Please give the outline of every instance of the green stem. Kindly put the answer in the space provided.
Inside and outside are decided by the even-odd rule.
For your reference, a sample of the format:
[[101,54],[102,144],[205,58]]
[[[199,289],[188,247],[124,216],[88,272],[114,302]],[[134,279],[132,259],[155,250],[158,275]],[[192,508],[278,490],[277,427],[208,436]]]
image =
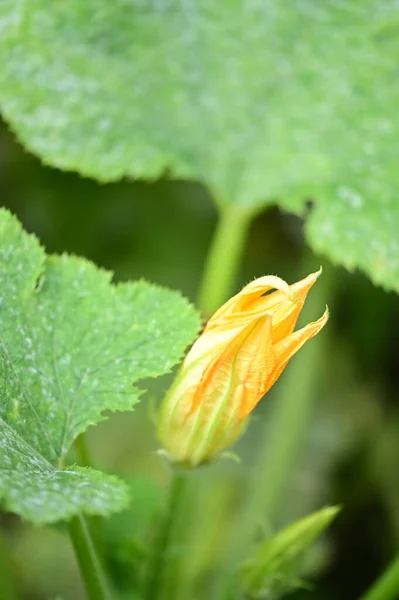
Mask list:
[[110,598],[106,581],[85,519],[83,516],[79,515],[70,521],[68,527],[71,540],[86,590],[86,593],[89,600],[109,600]]
[[361,600],[396,600],[399,596],[399,557],[398,555],[369,590],[361,598]]
[[[103,522],[101,516],[90,516],[85,519],[98,556],[102,559],[106,551],[106,545],[103,527]],[[92,467],[93,465],[87,439],[87,433],[82,433],[77,438],[74,445],[79,465],[86,467]]]
[[239,266],[245,244],[246,238],[252,215],[248,212],[234,205],[229,205],[222,209],[206,261],[197,303],[199,307],[206,316],[211,315],[228,297]]
[[90,454],[87,441],[87,437],[85,433],[81,433],[75,441],[75,448],[78,458],[79,463],[81,466],[90,467],[91,465]]
[[0,581],[1,597],[10,600],[16,600],[17,596],[16,591],[14,584],[13,571],[14,571],[13,566],[10,559],[10,550],[9,545],[6,540],[5,543],[0,537]]
[[174,525],[179,512],[184,490],[186,475],[181,471],[173,470],[173,477],[169,494],[168,507],[159,531],[152,558],[149,567],[149,573],[146,590],[144,596],[145,600],[157,600],[161,597],[163,584],[165,579],[168,554]]

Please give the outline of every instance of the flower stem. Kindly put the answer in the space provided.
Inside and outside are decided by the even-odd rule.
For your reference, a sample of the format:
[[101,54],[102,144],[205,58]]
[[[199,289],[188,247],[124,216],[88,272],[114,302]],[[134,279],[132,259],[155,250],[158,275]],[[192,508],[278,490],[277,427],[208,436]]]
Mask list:
[[12,563],[10,559],[10,552],[9,545],[0,538],[0,580],[1,598],[7,598],[7,600],[17,600],[17,595],[14,583],[13,572],[14,571]]
[[68,527],[71,540],[86,590],[86,593],[89,600],[110,600],[107,584],[86,521],[84,516],[80,515],[70,521]]
[[399,557],[398,555],[372,586],[361,598],[361,600],[396,600],[399,596]]
[[219,219],[209,251],[206,261],[197,304],[206,317],[210,315],[229,297],[230,290],[238,269],[245,244],[246,238],[252,215],[246,210],[233,204],[221,208]]
[[[106,548],[102,517],[97,515],[95,516],[90,516],[86,517],[86,523],[97,554],[101,560],[105,554]],[[92,467],[93,465],[86,432],[82,433],[77,438],[74,445],[79,465],[86,467]]]
[[146,589],[144,595],[145,600],[158,600],[161,596],[166,573],[168,553],[170,549],[170,543],[176,518],[179,512],[184,491],[186,475],[181,470],[174,469],[169,495],[168,506],[158,533],[152,558],[149,567],[149,574]]
[[75,449],[78,457],[79,463],[82,466],[87,467],[91,466],[90,452],[88,447],[86,434],[82,432],[75,441]]

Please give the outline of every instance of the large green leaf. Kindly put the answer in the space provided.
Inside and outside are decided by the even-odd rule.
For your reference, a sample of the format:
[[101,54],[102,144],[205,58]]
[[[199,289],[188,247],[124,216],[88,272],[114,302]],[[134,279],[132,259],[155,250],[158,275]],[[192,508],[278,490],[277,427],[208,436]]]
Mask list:
[[168,371],[179,359],[198,329],[198,317],[187,301],[178,294],[143,282],[112,285],[111,275],[83,259],[64,255],[47,257],[35,237],[24,232],[17,220],[5,210],[0,210],[0,497],[5,507],[36,523],[43,523],[69,517],[80,511],[102,515],[123,508],[128,500],[125,485],[115,477],[79,467],[65,467],[65,458],[75,438],[89,426],[99,421],[104,410],[129,410],[139,399],[140,391],[131,384],[145,377],[155,377]]
[[350,268],[360,266],[376,281],[399,291],[399,220],[397,146],[399,135],[399,81],[397,75],[399,47],[399,7],[396,0],[338,0],[281,2],[277,0],[151,0],[73,0],[49,3],[44,0],[0,1],[0,105],[4,115],[24,143],[48,163],[64,169],[72,169],[106,182],[123,176],[152,177],[169,168],[176,175],[205,181],[220,203],[238,203],[254,211],[276,201],[295,213],[302,213],[306,196],[317,201],[308,221],[308,238],[312,246]]

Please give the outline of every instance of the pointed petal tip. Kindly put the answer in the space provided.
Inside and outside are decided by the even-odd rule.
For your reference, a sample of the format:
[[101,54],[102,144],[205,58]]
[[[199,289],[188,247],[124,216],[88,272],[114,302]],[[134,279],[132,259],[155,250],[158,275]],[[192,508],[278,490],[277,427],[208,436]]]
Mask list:
[[329,318],[329,310],[327,306],[324,312],[321,317],[304,327],[309,327],[310,329],[314,329],[317,333],[324,327],[327,322]]
[[326,324],[328,320],[330,315],[329,310],[327,304],[325,310],[321,317],[309,325],[313,330],[314,328],[315,333],[314,335],[320,331]]
[[315,321],[311,322],[306,325],[301,329],[294,333],[293,335],[299,334],[301,331],[301,337],[305,338],[310,339],[319,333],[323,328],[326,324],[329,318],[329,310],[327,306],[325,310],[321,317],[320,317]]
[[322,272],[322,266],[318,271],[311,273],[304,278],[291,285],[290,288],[291,292],[296,299],[300,299],[304,301],[309,291],[313,286]]
[[314,280],[314,282],[319,278],[323,271],[323,269],[321,265],[319,269],[319,270],[316,271],[310,274],[308,277]]

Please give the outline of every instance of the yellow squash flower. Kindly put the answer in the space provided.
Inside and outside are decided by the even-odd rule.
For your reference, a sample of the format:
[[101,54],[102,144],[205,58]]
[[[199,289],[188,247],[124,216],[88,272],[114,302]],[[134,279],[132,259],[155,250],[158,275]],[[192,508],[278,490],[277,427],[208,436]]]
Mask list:
[[308,292],[319,276],[319,271],[292,285],[275,276],[267,276],[257,279],[246,286],[218,310],[208,322],[203,332],[189,351],[172,386],[161,405],[158,424],[158,435],[171,460],[193,466],[209,460],[236,440],[243,428],[250,413],[279,377],[290,359],[304,344],[321,330],[328,318],[327,309],[321,318],[294,332],[295,326]]

